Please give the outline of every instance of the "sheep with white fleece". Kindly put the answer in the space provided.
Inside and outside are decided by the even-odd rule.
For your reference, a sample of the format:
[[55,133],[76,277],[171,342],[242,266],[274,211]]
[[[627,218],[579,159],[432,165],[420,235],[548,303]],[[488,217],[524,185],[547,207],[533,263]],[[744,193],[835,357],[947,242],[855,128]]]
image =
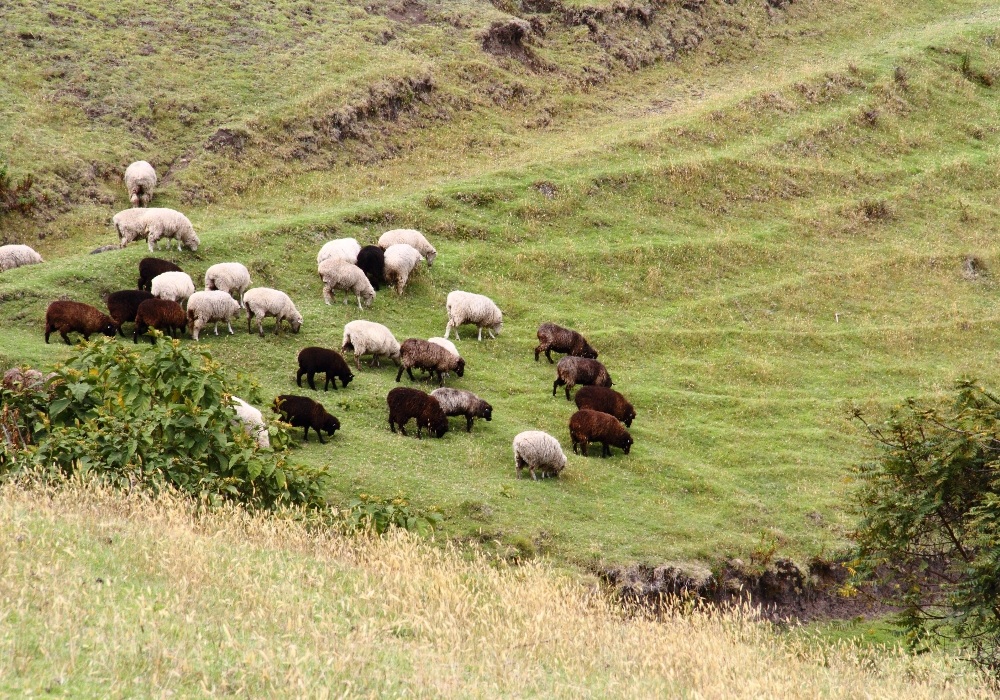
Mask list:
[[408,244],[402,243],[389,246],[385,251],[384,260],[384,279],[389,286],[395,286],[397,293],[401,295],[407,283],[409,275],[415,269],[422,257],[418,250]]
[[120,247],[124,248],[130,243],[144,238],[147,240],[149,251],[153,253],[154,247],[161,239],[167,239],[169,251],[171,239],[177,240],[179,250],[186,246],[193,251],[197,250],[201,242],[196,234],[190,221],[185,215],[175,210],[166,208],[133,208],[117,213],[113,219],[120,241]]
[[360,356],[370,353],[373,357],[370,367],[380,366],[378,359],[380,355],[389,358],[399,367],[400,361],[400,345],[391,332],[385,325],[363,320],[356,320],[344,325],[342,352],[352,351],[355,357],[356,367],[360,370]]
[[234,317],[238,319],[241,306],[228,292],[220,290],[194,292],[187,301],[187,317],[190,331],[193,339],[198,342],[201,329],[213,322],[215,323],[215,335],[218,335],[218,325],[220,321],[227,323],[230,334],[234,334],[231,322]]
[[152,198],[153,191],[157,184],[157,178],[155,170],[147,161],[136,161],[129,165],[124,174],[124,181],[133,207],[146,207]]
[[254,317],[257,317],[258,329],[260,337],[264,337],[262,322],[263,318],[270,316],[276,318],[275,335],[281,333],[282,321],[287,321],[293,333],[298,333],[303,322],[303,318],[288,295],[281,291],[269,288],[260,287],[249,290],[243,295],[243,303],[248,315],[248,332],[251,332],[251,323]]
[[189,297],[195,293],[195,289],[193,281],[187,273],[175,271],[168,271],[154,277],[151,283],[151,292],[154,297],[183,304]]
[[259,447],[264,448],[270,447],[269,436],[266,423],[263,417],[262,412],[236,396],[231,396],[233,407],[238,417],[243,424],[245,432],[256,440]]
[[411,229],[394,229],[385,233],[379,238],[378,246],[384,249],[388,249],[392,245],[403,243],[407,244],[416,249],[426,260],[428,268],[431,267],[437,254],[436,250],[423,235],[419,231]]
[[531,474],[533,480],[537,480],[536,471],[541,471],[543,479],[550,474],[557,476],[566,467],[567,459],[557,439],[542,431],[525,431],[514,437],[512,445],[515,458],[516,476],[520,478],[522,469],[527,468]]
[[363,270],[354,265],[335,258],[329,258],[319,264],[319,274],[324,283],[323,294],[327,306],[332,303],[334,290],[341,290],[345,291],[344,304],[348,303],[349,294],[353,292],[357,298],[359,310],[362,310],[362,298],[366,307],[370,307],[376,297],[376,292]]
[[205,273],[205,287],[207,291],[217,290],[236,295],[241,307],[243,295],[250,286],[251,282],[250,273],[244,265],[234,262],[212,264]]
[[13,244],[9,245],[0,246],[0,271],[4,271],[27,265],[38,264],[44,262],[41,256],[29,246]]
[[450,332],[454,328],[457,340],[461,340],[457,328],[464,324],[473,324],[477,326],[479,331],[478,338],[481,342],[483,328],[487,328],[491,338],[495,338],[494,331],[499,332],[503,327],[502,312],[492,300],[485,296],[457,290],[452,292],[447,296],[446,305],[449,320],[446,327],[445,339],[449,337]]
[[356,264],[361,247],[357,240],[353,238],[344,238],[331,241],[324,244],[317,255],[317,265],[328,259],[335,258],[351,264]]

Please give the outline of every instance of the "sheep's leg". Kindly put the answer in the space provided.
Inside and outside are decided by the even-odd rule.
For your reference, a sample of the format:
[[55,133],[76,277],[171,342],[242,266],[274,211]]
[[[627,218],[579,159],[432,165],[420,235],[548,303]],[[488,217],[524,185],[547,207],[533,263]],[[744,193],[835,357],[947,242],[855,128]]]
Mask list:
[[325,376],[325,380],[324,391],[328,391],[329,384],[332,380],[334,390],[337,390],[336,378],[331,377],[331,375],[328,371]]
[[215,321],[214,328],[214,333],[217,337],[218,335],[218,321]]
[[332,301],[332,296],[330,288],[328,286],[324,285],[323,291],[323,295],[326,305],[331,305]]
[[551,348],[546,348],[545,354],[550,364],[551,364],[555,363],[551,357]]
[[234,334],[233,327],[232,329],[231,321],[227,321],[227,324],[229,332],[231,335]]
[[[414,376],[410,367],[405,367],[408,376],[411,381],[416,381],[415,377]],[[403,368],[403,365],[400,366],[400,372]]]
[[395,434],[396,430],[394,422],[391,414],[390,413],[389,420],[389,424],[391,432]]
[[535,350],[535,361],[537,362],[539,361],[539,357],[541,350],[541,346],[539,345]]
[[46,322],[45,331],[45,343],[48,344],[50,335],[53,329],[48,322],[47,324]]
[[489,328],[487,329],[491,339],[496,339],[496,337],[491,328]]
[[359,355],[356,351],[354,355],[354,356],[356,363],[356,368],[360,373],[360,362]]
[[406,436],[405,429],[405,420],[404,422],[400,422],[398,423],[400,435]]
[[468,415],[466,416],[467,424],[467,432],[471,434],[471,430],[473,423],[473,417]]
[[282,321],[281,317],[276,316],[275,319],[276,319],[274,335],[280,335],[282,329],[281,326],[281,321]]
[[[309,427],[308,423],[304,428],[303,440],[308,443],[308,436],[307,438]],[[320,438],[322,441],[322,438],[320,434]],[[317,434],[319,434],[318,431]]]
[[567,383],[565,387],[566,400],[569,401],[570,399],[570,392],[572,388],[575,385]]
[[420,421],[419,418],[416,420],[417,430],[417,435],[418,439],[422,439],[421,430],[422,426]]
[[480,341],[481,343],[482,337],[482,326],[478,326],[478,341]]
[[581,449],[583,457],[589,457],[589,442],[585,439],[581,444]]
[[71,343],[68,336],[68,332],[70,332],[70,328],[64,327],[60,329],[60,334],[64,341],[67,345],[71,345]]
[[258,316],[257,318],[259,337],[263,338],[264,336],[263,328],[262,323],[263,316]]
[[248,307],[247,319],[248,323],[248,334],[252,332],[252,327],[251,325],[254,314]]
[[357,299],[359,310],[359,311],[363,311],[361,300],[361,295],[357,293]]
[[538,480],[536,474],[535,470],[533,466],[529,466],[529,470],[533,480],[536,481]]
[[611,455],[610,448],[608,444],[609,443],[602,443],[602,455],[601,453],[602,459]]
[[320,444],[326,444],[323,438],[322,434],[320,430],[314,428],[314,432],[315,432],[319,440]]
[[302,375],[306,373],[305,371],[300,368],[298,372],[297,371],[296,383],[297,381],[297,386],[301,388],[301,379]]
[[[396,381],[397,383],[401,381],[401,377],[404,369],[403,365],[402,367],[401,365],[397,373]],[[412,373],[411,375],[410,374],[412,380]]]
[[562,379],[557,377],[553,384],[553,390],[552,395],[555,396],[557,391],[558,387],[566,383],[561,380]]
[[344,305],[347,305],[349,302],[349,290],[343,290],[345,291],[344,298]]
[[307,380],[311,390],[316,390],[314,382],[314,378],[315,372],[307,372]]

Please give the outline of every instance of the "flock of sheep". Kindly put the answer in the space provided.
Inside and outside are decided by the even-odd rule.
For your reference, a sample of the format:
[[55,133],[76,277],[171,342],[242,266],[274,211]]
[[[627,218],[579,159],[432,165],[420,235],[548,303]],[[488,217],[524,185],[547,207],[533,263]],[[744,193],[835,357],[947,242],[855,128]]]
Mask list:
[[[248,334],[256,318],[258,334],[263,337],[263,318],[275,318],[275,334],[281,333],[283,321],[297,334],[304,320],[290,297],[281,290],[251,286],[250,272],[238,262],[215,263],[205,272],[203,291],[196,291],[193,279],[178,266],[161,258],[147,257],[139,263],[138,289],[117,291],[107,296],[108,314],[84,303],[60,300],[50,303],[45,317],[45,343],[55,331],[69,344],[68,334],[124,336],[123,324],[133,322],[133,342],[153,328],[172,336],[188,331],[196,342],[205,326],[224,323],[232,335],[232,321],[246,310]],[[361,371],[360,356],[371,355],[370,367],[378,367],[382,356],[398,365],[397,382],[417,369],[436,377],[440,387],[429,393],[406,387],[392,388],[387,397],[390,430],[406,435],[404,425],[415,419],[418,439],[424,429],[440,438],[448,429],[448,417],[463,416],[469,433],[475,418],[492,419],[492,406],[470,391],[443,387],[446,376],[465,374],[465,361],[449,338],[453,329],[458,341],[460,325],[476,325],[480,342],[484,328],[493,339],[503,326],[502,311],[486,296],[455,290],[448,295],[446,305],[448,320],[444,336],[426,339],[410,338],[400,344],[386,326],[361,319],[345,324],[340,353],[327,348],[307,347],[298,354],[297,386],[304,375],[313,391],[315,374],[325,374],[324,388],[348,385],[355,376],[341,353],[353,352],[356,370]],[[536,363],[543,352],[550,363],[552,350],[566,355],[558,361],[552,396],[563,385],[567,401],[574,386],[582,386],[575,396],[578,409],[569,422],[573,450],[587,456],[589,442],[601,442],[603,458],[616,446],[628,454],[633,441],[627,429],[636,415],[633,406],[611,387],[612,381],[596,350],[578,332],[545,322],[537,330]],[[438,252],[419,231],[398,228],[383,234],[376,245],[361,246],[353,237],[326,242],[316,257],[326,303],[331,305],[335,293],[345,292],[344,304],[354,295],[360,308],[370,306],[383,283],[402,294],[412,272],[423,259],[430,269]],[[157,182],[155,170],[143,160],[128,167],[124,176],[132,207],[117,214],[113,220],[122,247],[145,238],[151,253],[162,238],[196,251],[201,243],[186,215],[171,209],[147,208]],[[568,462],[557,439],[543,431],[524,431],[512,440],[517,478],[527,468],[533,479],[559,474]],[[323,444],[323,432],[332,437],[341,423],[319,403],[305,396],[279,395],[271,408],[294,427],[303,427],[306,442],[311,427]],[[231,403],[246,430],[264,448],[270,444],[262,412],[234,396]],[[27,245],[0,246],[0,271],[44,261]]]

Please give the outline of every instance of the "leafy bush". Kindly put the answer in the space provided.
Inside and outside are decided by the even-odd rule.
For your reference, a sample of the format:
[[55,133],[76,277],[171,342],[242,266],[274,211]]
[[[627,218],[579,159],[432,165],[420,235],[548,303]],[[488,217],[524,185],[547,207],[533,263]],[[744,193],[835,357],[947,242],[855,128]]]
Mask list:
[[[160,335],[152,346],[116,343],[112,338],[79,345],[67,363],[55,366],[47,394],[19,399],[18,407],[35,441],[8,463],[7,469],[38,468],[69,474],[95,474],[120,486],[169,484],[187,493],[214,502],[231,498],[255,506],[272,507],[283,504],[323,505],[324,475],[289,465],[287,458],[288,434],[284,425],[273,422],[268,426],[272,448],[261,448],[246,434],[225,397],[237,391],[207,351],[190,349],[177,340],[165,340]],[[259,402],[255,386],[238,386],[243,398]]]
[[414,507],[401,495],[391,499],[376,498],[365,493],[350,501],[344,515],[344,522],[349,529],[360,530],[369,530],[381,536],[392,527],[397,527],[423,535],[429,534],[443,522],[443,515],[435,508],[424,510]]
[[[858,545],[857,571],[859,579],[880,582],[879,592],[900,608],[910,642],[917,648],[934,638],[953,638],[972,651],[974,659],[994,673],[1000,670],[1000,398],[970,381],[960,382],[954,401],[944,408],[922,406],[912,400],[895,409],[883,426],[866,425],[881,451],[876,460],[856,469],[861,485],[856,498],[862,519],[854,535]],[[859,411],[854,416],[865,422]]]

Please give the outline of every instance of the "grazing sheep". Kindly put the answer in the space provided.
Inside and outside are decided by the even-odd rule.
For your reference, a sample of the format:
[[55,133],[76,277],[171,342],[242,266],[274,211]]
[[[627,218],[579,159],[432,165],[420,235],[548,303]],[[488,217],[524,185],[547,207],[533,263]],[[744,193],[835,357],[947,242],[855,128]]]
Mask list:
[[549,352],[554,351],[574,356],[592,359],[597,359],[598,353],[586,340],[581,334],[573,330],[561,327],[553,323],[544,323],[536,330],[539,343],[535,350],[535,360],[538,361],[540,353],[544,352],[549,362],[554,363]]
[[44,261],[40,255],[29,246],[12,244],[0,246],[0,271],[4,271],[27,265],[43,263]]
[[153,278],[150,287],[152,295],[158,298],[182,303],[195,293],[195,289],[193,281],[187,273],[175,271],[167,271]]
[[187,307],[187,320],[190,325],[192,338],[198,342],[201,329],[210,323],[215,322],[215,335],[218,335],[218,325],[219,321],[226,322],[230,334],[234,334],[231,322],[234,317],[238,318],[241,306],[227,291],[219,290],[194,292],[188,300]]
[[437,399],[446,416],[465,416],[467,423],[467,432],[471,432],[474,418],[484,418],[487,422],[492,420],[492,406],[471,392],[452,388],[438,388],[431,392],[431,396]]
[[[136,313],[133,342],[136,343],[139,336],[144,334],[151,328],[169,333],[171,337],[175,337],[175,332],[183,333],[187,327],[187,319],[183,307],[175,301],[152,298],[141,303]],[[151,337],[151,342],[155,343],[155,339]]]
[[557,476],[566,466],[567,458],[563,452],[559,443],[553,436],[541,431],[526,431],[518,434],[513,440],[512,444],[515,460],[517,478],[521,479],[521,471],[527,467],[533,479],[537,481],[536,470],[542,473],[543,478],[549,475]]
[[232,396],[233,407],[239,419],[243,424],[246,434],[254,438],[259,448],[270,448],[270,443],[269,436],[266,423],[260,410],[252,406],[236,396]]
[[205,275],[205,289],[209,291],[216,290],[234,294],[241,307],[243,295],[250,286],[251,280],[249,272],[243,264],[233,262],[215,264],[208,268]]
[[588,456],[588,442],[602,442],[602,458],[611,455],[610,447],[614,446],[622,449],[625,455],[629,454],[633,441],[630,434],[614,416],[601,412],[587,409],[583,409],[576,412],[570,419],[569,428],[575,454],[579,445],[584,456]]
[[132,207],[146,207],[152,198],[153,191],[157,184],[157,176],[154,168],[147,161],[136,161],[129,165],[124,174],[124,179]]
[[396,244],[405,244],[409,245],[418,251],[426,260],[428,268],[432,267],[437,251],[419,231],[408,229],[394,229],[383,234],[378,241],[378,246],[383,249],[387,249]]
[[317,265],[330,258],[338,259],[351,264],[356,264],[361,247],[357,240],[353,238],[345,238],[326,242],[317,255]]
[[605,387],[613,386],[612,380],[604,365],[600,361],[566,355],[557,364],[557,377],[553,385],[553,397],[559,386],[565,385],[566,398],[569,402],[571,389],[576,385],[593,385]]
[[465,361],[439,345],[418,338],[409,338],[401,345],[400,352],[401,362],[397,375],[396,382],[400,381],[404,368],[411,380],[415,380],[411,368],[416,367],[438,375],[439,385],[443,385],[443,374],[453,371],[461,378],[464,373]]
[[92,306],[78,302],[68,301],[54,301],[47,308],[45,323],[45,341],[48,345],[50,334],[54,331],[58,331],[66,344],[71,344],[67,333],[74,332],[83,334],[84,340],[88,341],[91,334],[100,332],[109,337],[114,337],[118,331],[118,327],[113,319]]
[[130,243],[147,237],[146,217],[147,209],[139,208],[132,208],[118,212],[113,218],[113,223],[119,238],[119,247],[124,248]]
[[330,383],[337,390],[336,378],[340,379],[344,389],[352,381],[354,377],[343,357],[334,350],[318,347],[306,347],[298,355],[297,385],[301,388],[301,378],[305,373],[310,389],[316,390],[314,379],[315,374],[321,372],[325,374],[325,380],[324,391],[328,390]]
[[415,269],[421,258],[420,252],[407,244],[394,244],[385,250],[384,259],[384,279],[389,286],[394,287],[400,296],[407,283],[410,273]]
[[251,332],[251,323],[254,317],[257,317],[258,329],[260,337],[264,337],[262,322],[264,318],[270,316],[276,318],[275,331],[276,335],[280,333],[283,320],[288,322],[292,332],[297,334],[301,327],[303,318],[288,295],[281,291],[269,288],[260,287],[249,290],[244,294],[243,303],[248,315],[248,333]]
[[479,331],[478,338],[481,342],[483,327],[487,328],[491,338],[495,338],[494,331],[499,333],[503,326],[502,313],[493,301],[486,296],[455,290],[447,296],[446,306],[449,320],[446,329],[445,339],[449,337],[451,331],[454,327],[457,340],[460,340],[458,330],[459,326],[467,323],[476,325]]
[[109,294],[106,303],[111,317],[119,327],[118,333],[125,337],[121,327],[125,322],[134,322],[139,305],[144,301],[154,297],[151,293],[140,290],[123,290]]
[[425,427],[440,439],[448,429],[448,421],[437,399],[427,393],[414,389],[398,387],[391,390],[386,397],[389,408],[389,422],[390,428],[394,434],[398,425],[400,434],[406,435],[404,426],[411,418],[415,418],[417,426],[417,437],[421,439],[421,429]]
[[124,248],[131,242],[145,238],[150,252],[154,251],[154,245],[161,239],[168,239],[167,251],[170,249],[170,239],[177,239],[179,251],[186,245],[193,251],[197,250],[200,242],[189,219],[181,213],[167,208],[134,208],[117,213],[113,219],[120,239],[120,247]]
[[576,393],[575,400],[578,409],[588,409],[609,414],[621,421],[629,428],[636,415],[634,408],[625,398],[622,394],[612,389],[599,386],[584,386]]
[[184,272],[181,268],[175,264],[165,259],[148,257],[142,259],[139,264],[139,276],[137,288],[143,290],[150,291],[152,280],[157,276],[165,272]]
[[316,434],[321,444],[325,444],[321,432],[325,430],[328,436],[333,437],[336,430],[340,429],[341,425],[338,419],[327,412],[323,405],[307,397],[292,395],[280,395],[275,400],[272,410],[280,415],[294,427],[304,427],[303,440],[308,442],[308,431],[311,427]]
[[363,271],[373,287],[375,291],[379,290],[381,285],[384,281],[384,251],[381,247],[369,245],[362,248],[357,256],[357,266]]
[[450,341],[444,338],[438,337],[433,337],[428,339],[428,342],[436,344],[446,349],[454,355],[459,356],[459,353],[456,346]]
[[344,327],[341,353],[354,352],[356,367],[360,371],[360,357],[365,354],[372,354],[372,360],[369,367],[380,367],[379,356],[385,356],[399,366],[400,354],[400,345],[388,328],[381,324],[362,320],[358,320],[347,323]]
[[365,307],[370,307],[376,295],[375,291],[365,274],[359,267],[335,258],[330,258],[319,264],[319,274],[324,283],[323,294],[326,304],[330,305],[333,300],[333,290],[341,290],[345,292],[344,303],[347,304],[351,292],[355,293],[359,309],[362,310],[362,297]]

